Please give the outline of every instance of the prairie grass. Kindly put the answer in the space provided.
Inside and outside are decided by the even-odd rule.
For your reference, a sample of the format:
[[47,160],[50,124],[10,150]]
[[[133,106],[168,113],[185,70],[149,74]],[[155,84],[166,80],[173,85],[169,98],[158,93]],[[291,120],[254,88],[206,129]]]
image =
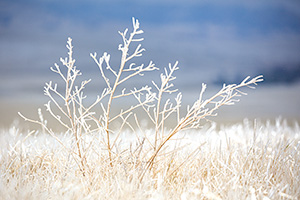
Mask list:
[[[215,116],[218,109],[223,106],[235,104],[241,95],[247,95],[242,91],[244,87],[252,88],[262,81],[262,76],[251,78],[247,77],[238,84],[223,85],[220,90],[207,99],[202,99],[207,85],[203,83],[199,95],[192,105],[182,108],[182,95],[174,86],[175,74],[178,69],[178,62],[168,65],[160,75],[160,81],[152,81],[138,88],[125,89],[127,81],[154,71],[159,70],[151,60],[147,65],[135,63],[135,59],[142,56],[145,49],[141,47],[142,33],[138,20],[133,18],[133,29],[130,34],[127,29],[120,33],[123,43],[118,46],[121,53],[120,66],[110,66],[110,55],[106,51],[99,58],[96,53],[89,54],[99,69],[99,75],[103,80],[105,87],[99,89],[100,93],[91,104],[87,104],[84,92],[85,87],[91,80],[78,81],[78,77],[82,75],[73,58],[73,46],[71,37],[67,40],[68,57],[60,59],[63,67],[56,64],[51,70],[62,78],[63,85],[51,82],[45,84],[44,93],[50,100],[45,105],[47,113],[64,129],[61,133],[55,132],[44,117],[42,109],[38,109],[39,120],[30,119],[19,113],[21,117],[27,121],[40,125],[41,131],[32,131],[24,135],[17,129],[12,128],[6,133],[1,134],[1,194],[4,199],[191,199],[224,199],[287,198],[294,199],[299,197],[298,181],[299,173],[299,153],[298,126],[291,128],[279,122],[274,126],[261,124],[251,126],[251,122],[229,127],[222,127],[219,131],[213,126],[207,127],[209,119]],[[133,103],[116,110],[118,103],[126,101]],[[145,118],[149,126],[144,126],[141,120]]]
[[[168,148],[159,156],[153,170],[140,181],[139,173],[146,165],[142,155],[148,151],[147,145],[141,147],[134,142],[136,137],[129,132],[122,133],[119,142],[116,146],[118,150],[118,155],[113,161],[113,167],[110,166],[110,162],[106,152],[99,143],[99,135],[86,135],[85,140],[89,146],[86,155],[88,166],[87,173],[83,176],[75,160],[58,141],[48,134],[34,132],[23,134],[17,129],[2,130],[0,135],[1,139],[0,172],[1,176],[0,185],[0,199],[252,199],[300,199],[300,130],[297,124],[292,127],[279,119],[274,124],[255,122],[245,120],[244,123],[228,126],[224,126],[217,130],[213,124],[197,130],[180,133],[177,138],[169,142]],[[68,147],[72,147],[72,135],[63,133],[56,136]],[[154,136],[154,131],[148,130],[149,137]]]

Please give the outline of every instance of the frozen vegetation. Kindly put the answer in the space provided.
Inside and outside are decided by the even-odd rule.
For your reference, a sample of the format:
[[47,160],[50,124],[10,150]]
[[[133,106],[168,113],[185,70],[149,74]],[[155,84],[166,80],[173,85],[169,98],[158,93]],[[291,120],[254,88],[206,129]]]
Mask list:
[[[0,199],[252,199],[300,199],[300,141],[299,136],[300,130],[297,124],[292,127],[279,119],[274,123],[257,123],[245,120],[244,123],[225,127],[220,127],[219,131],[213,125],[205,127],[200,130],[189,131],[179,134],[158,157],[152,170],[140,182],[140,174],[147,165],[144,161],[151,148],[143,139],[141,144],[136,141],[135,135],[130,132],[123,132],[116,146],[112,168],[108,158],[106,149],[99,134],[87,135],[83,138],[88,149],[85,153],[87,171],[83,177],[77,162],[73,157],[73,152],[67,152],[64,146],[70,149],[74,146],[73,136],[69,134],[57,134],[58,139],[63,142],[64,147],[54,138],[48,134],[36,132],[22,133],[17,129],[2,130],[0,135],[1,139],[0,170],[1,177],[0,184]],[[150,138],[154,136],[154,130],[145,130],[145,134]]]
[[[221,107],[235,104],[241,95],[245,95],[244,88],[252,88],[262,81],[262,75],[253,78],[247,77],[238,84],[223,85],[221,89],[207,99],[203,98],[206,88],[206,83],[199,90],[199,96],[190,106],[184,107],[182,101],[183,97],[173,84],[178,66],[178,61],[166,67],[160,75],[160,81],[153,79],[147,82],[147,74],[160,69],[151,61],[147,64],[137,63],[145,50],[141,45],[142,33],[138,20],[133,19],[133,30],[129,33],[128,28],[121,32],[122,44],[118,45],[121,53],[119,67],[111,66],[109,54],[105,52],[99,57],[96,52],[90,54],[99,69],[99,75],[103,80],[106,88],[99,88],[100,94],[91,102],[83,93],[86,86],[91,80],[79,81],[81,73],[74,63],[72,38],[67,40],[68,57],[60,59],[62,66],[56,64],[50,69],[61,78],[63,84],[48,82],[44,88],[44,94],[50,99],[45,105],[47,113],[64,129],[60,132],[55,131],[44,117],[42,109],[38,110],[39,120],[27,118],[25,113],[18,113],[24,120],[40,126],[40,130],[27,132],[14,127],[1,133],[1,174],[0,191],[2,199],[248,199],[299,199],[299,128],[296,123],[292,128],[279,119],[276,124],[246,121],[242,124],[218,128],[210,121]],[[125,88],[127,82],[142,75],[146,85],[129,88]]]

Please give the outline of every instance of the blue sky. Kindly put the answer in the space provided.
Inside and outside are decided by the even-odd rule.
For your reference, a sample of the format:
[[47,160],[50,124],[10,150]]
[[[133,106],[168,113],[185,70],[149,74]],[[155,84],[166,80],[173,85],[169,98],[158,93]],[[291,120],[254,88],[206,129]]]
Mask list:
[[[299,120],[300,98],[299,90],[300,70],[300,0],[136,0],[0,0],[0,118],[0,124],[10,124],[16,117],[17,110],[26,113],[31,112],[35,116],[35,110],[30,105],[40,107],[49,100],[43,96],[43,89],[45,82],[52,80],[56,82],[61,79],[49,69],[56,63],[60,64],[59,58],[67,56],[66,42],[68,37],[73,38],[74,52],[77,67],[83,72],[83,79],[93,79],[87,87],[86,94],[93,99],[103,89],[104,85],[96,65],[90,57],[90,53],[97,52],[99,56],[106,52],[111,53],[111,66],[117,68],[119,64],[120,53],[117,48],[122,39],[117,32],[128,27],[132,31],[132,17],[139,19],[145,40],[141,43],[146,50],[143,57],[138,59],[136,63],[147,63],[151,60],[160,68],[166,67],[171,62],[179,61],[180,70],[176,74],[175,86],[183,92],[184,102],[190,103],[198,96],[202,82],[208,84],[207,95],[211,94],[224,83],[237,83],[248,75],[253,76],[263,74],[265,79],[264,84],[260,84],[255,91],[247,90],[249,97],[242,97],[241,103],[219,112],[221,119],[241,119],[245,117],[256,118],[274,118],[280,116]],[[135,79],[130,84],[126,85],[127,89],[143,81],[151,86],[151,80],[159,76],[159,72],[148,74],[149,79]]]
[[99,71],[88,54],[96,51],[99,55],[106,51],[112,54],[112,63],[117,67],[119,60],[119,54],[117,47],[121,41],[117,31],[123,30],[127,27],[131,28],[131,18],[135,17],[140,20],[141,28],[145,31],[143,46],[147,49],[143,62],[153,60],[160,68],[165,67],[170,62],[179,61],[181,70],[180,74],[183,78],[178,81],[178,85],[183,84],[189,86],[198,85],[202,82],[209,82],[236,81],[249,74],[254,75],[264,73],[278,78],[271,79],[276,82],[281,76],[274,76],[274,71],[282,71],[296,80],[299,76],[300,60],[300,3],[296,0],[258,0],[248,1],[234,0],[222,1],[212,0],[200,1],[158,0],[132,1],[110,0],[101,1],[91,0],[82,1],[74,0],[0,0],[0,83],[0,97],[16,90],[24,90],[33,91],[38,87],[42,87],[44,82],[51,76],[50,67],[62,57],[66,56],[65,44],[68,36],[73,38],[74,48],[77,65],[87,76],[94,76]]

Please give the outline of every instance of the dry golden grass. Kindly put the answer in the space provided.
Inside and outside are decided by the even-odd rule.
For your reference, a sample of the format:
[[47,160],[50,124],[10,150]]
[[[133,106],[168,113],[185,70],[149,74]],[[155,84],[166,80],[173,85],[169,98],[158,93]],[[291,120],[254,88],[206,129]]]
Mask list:
[[[141,181],[140,177],[146,166],[145,159],[150,148],[146,145],[136,145],[135,136],[126,131],[120,137],[113,156],[113,166],[111,168],[105,145],[98,145],[101,140],[98,135],[86,136],[85,141],[89,148],[86,152],[87,166],[84,177],[75,161],[72,157],[58,141],[49,135],[41,133],[22,134],[15,128],[6,131],[2,129],[1,138],[1,170],[0,191],[1,199],[252,199],[300,199],[300,142],[299,138],[300,130],[297,124],[293,127],[286,125],[283,121],[277,120],[276,124],[264,123],[255,123],[246,121],[242,124],[221,127],[219,131],[213,126],[193,131],[182,133],[168,144],[154,163],[153,168]],[[71,135],[57,134],[65,146],[71,148],[73,140]],[[154,130],[149,130],[147,134],[154,135]]]

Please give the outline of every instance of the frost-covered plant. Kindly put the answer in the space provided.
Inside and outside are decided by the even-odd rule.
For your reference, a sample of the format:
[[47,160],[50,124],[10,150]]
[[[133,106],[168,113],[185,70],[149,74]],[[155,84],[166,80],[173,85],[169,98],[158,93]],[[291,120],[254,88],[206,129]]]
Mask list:
[[[74,146],[70,148],[64,145],[43,119],[39,121],[29,119],[20,114],[25,120],[40,124],[42,128],[60,142],[69,153],[73,156],[84,176],[87,171],[88,165],[86,153],[89,147],[88,143],[83,139],[86,134],[97,133],[105,135],[102,142],[105,144],[108,155],[109,164],[112,168],[115,160],[118,156],[118,152],[114,150],[117,141],[125,126],[129,127],[134,131],[138,129],[143,132],[140,123],[141,118],[136,111],[138,109],[142,110],[146,113],[149,123],[153,125],[154,134],[153,138],[149,138],[145,135],[137,137],[138,148],[142,148],[145,140],[151,148],[146,150],[143,162],[143,169],[140,175],[140,180],[142,180],[146,172],[152,169],[156,162],[156,159],[166,145],[178,132],[189,129],[200,128],[200,121],[216,114],[215,111],[224,105],[231,105],[239,100],[235,98],[245,93],[240,91],[240,88],[245,87],[255,88],[253,86],[262,81],[262,76],[258,76],[252,79],[248,77],[238,84],[225,85],[214,95],[205,101],[202,97],[207,85],[203,84],[199,97],[192,106],[188,106],[184,114],[181,113],[182,97],[181,93],[175,88],[172,82],[175,78],[174,74],[178,69],[178,62],[169,65],[160,76],[160,84],[152,80],[152,87],[147,85],[127,91],[122,84],[138,75],[143,76],[145,72],[150,72],[158,69],[151,60],[148,65],[134,63],[133,59],[142,56],[145,49],[141,47],[140,42],[144,40],[140,36],[143,32],[140,28],[139,21],[133,18],[133,30],[130,34],[126,28],[124,32],[119,32],[124,42],[118,46],[122,54],[119,68],[110,65],[110,55],[104,51],[102,56],[98,58],[96,52],[90,55],[100,69],[100,73],[106,85],[102,92],[93,103],[87,106],[83,103],[85,98],[83,91],[85,87],[91,79],[83,81],[78,86],[76,80],[82,74],[75,65],[75,61],[73,58],[73,49],[71,37],[67,40],[68,57],[59,59],[65,68],[63,71],[57,63],[51,70],[62,78],[65,84],[63,92],[59,92],[57,84],[51,82],[47,83],[44,89],[45,95],[49,97],[50,101],[45,105],[47,110],[57,122],[66,128],[67,132],[72,134],[74,141]],[[137,100],[130,107],[120,109],[115,115],[112,111],[116,99],[123,99],[133,97]],[[122,122],[118,130],[112,129],[111,124],[118,120]],[[171,118],[175,120],[174,126],[167,128],[165,124]],[[102,112],[94,113],[95,107],[100,105]],[[170,94],[176,94],[175,99],[171,100],[168,96]],[[134,151],[139,153],[131,153],[132,157],[140,155],[140,151]],[[133,43],[138,43],[137,46],[130,51]],[[57,109],[59,113],[54,111],[53,106]],[[144,137],[144,140],[139,140],[139,137]],[[133,122],[128,119],[133,118]],[[135,165],[141,165],[140,162]]]

